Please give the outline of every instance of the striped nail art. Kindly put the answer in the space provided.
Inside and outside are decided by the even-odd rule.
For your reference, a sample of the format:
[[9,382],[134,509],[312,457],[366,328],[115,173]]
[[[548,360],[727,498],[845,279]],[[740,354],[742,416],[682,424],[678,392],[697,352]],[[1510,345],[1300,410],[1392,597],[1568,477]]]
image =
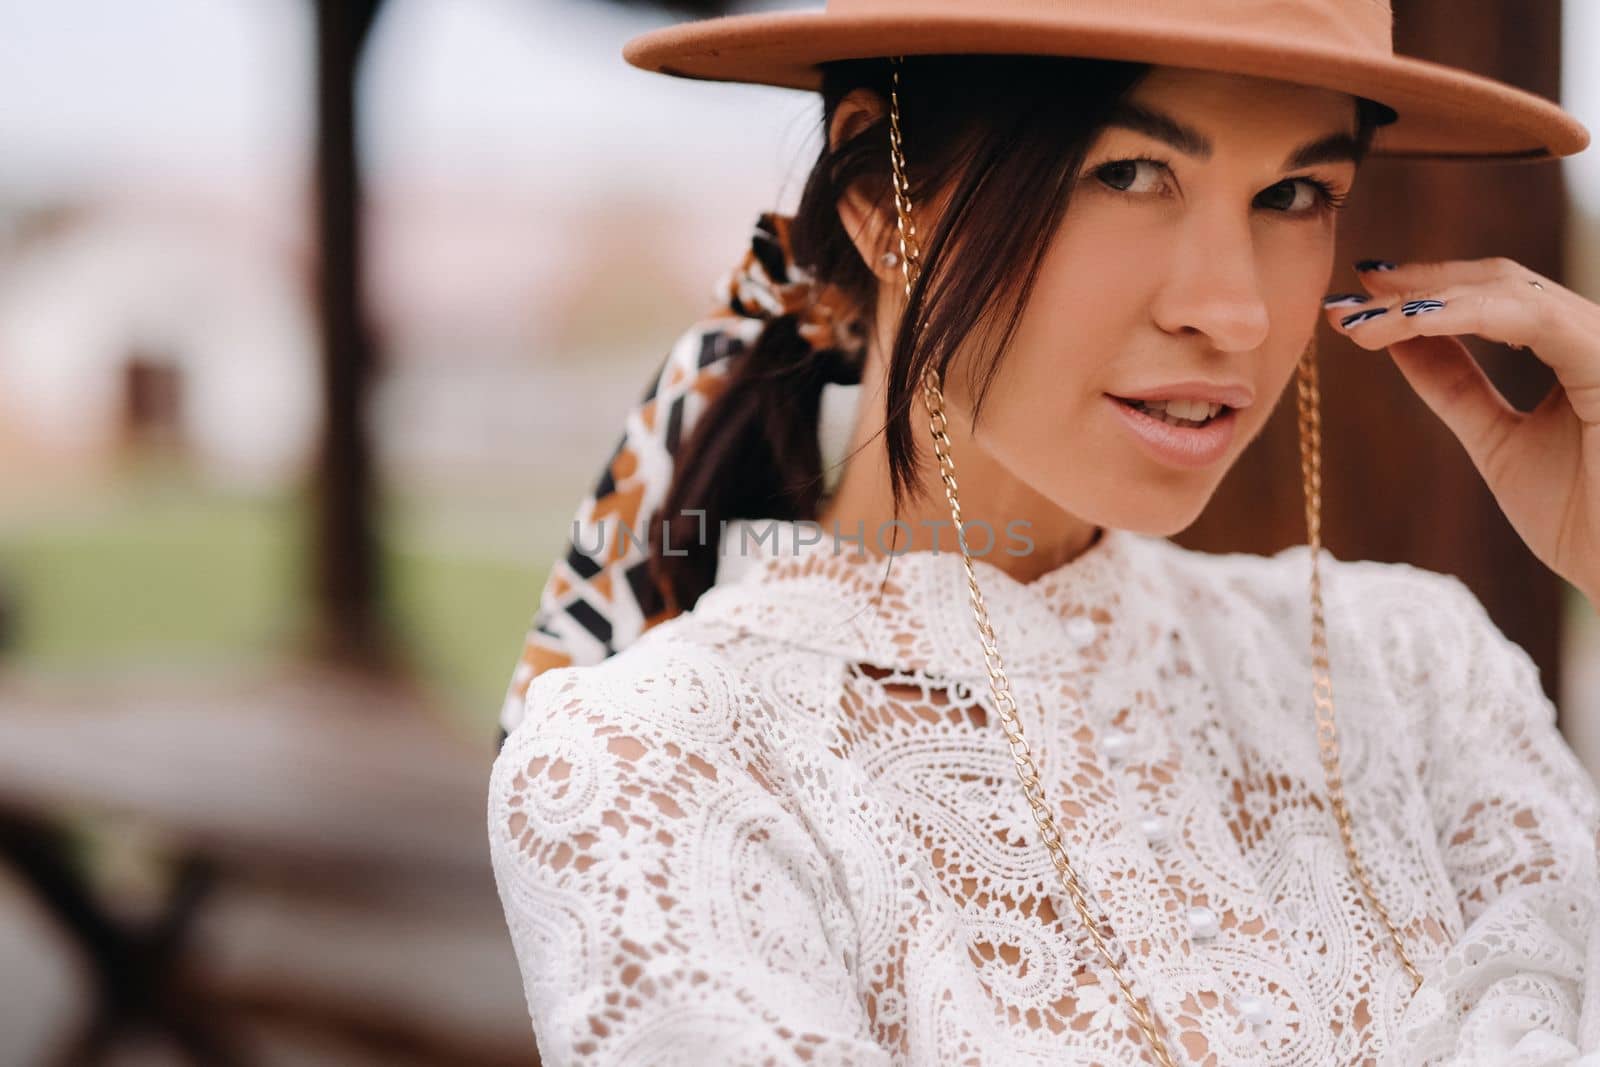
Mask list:
[[1391,261],[1374,259],[1365,259],[1355,262],[1355,270],[1362,273],[1374,271],[1391,271],[1397,269],[1397,264]]
[[1403,315],[1410,316],[1440,309],[1445,306],[1445,301],[1434,299],[1421,299],[1406,302],[1402,307]]
[[1323,300],[1322,307],[1329,308],[1352,306],[1367,303],[1371,297],[1357,293],[1339,293],[1327,295]]
[[1348,328],[1386,313],[1389,308],[1379,307],[1362,310],[1340,319],[1342,327]]

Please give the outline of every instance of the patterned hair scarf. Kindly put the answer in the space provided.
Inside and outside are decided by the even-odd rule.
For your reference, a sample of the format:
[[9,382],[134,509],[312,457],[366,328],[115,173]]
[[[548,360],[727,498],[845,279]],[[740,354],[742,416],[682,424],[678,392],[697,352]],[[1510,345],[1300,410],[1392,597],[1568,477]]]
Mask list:
[[[641,531],[662,503],[673,478],[678,448],[727,384],[729,371],[753,346],[770,319],[795,314],[798,333],[813,353],[835,349],[860,370],[866,328],[834,286],[816,286],[809,272],[794,262],[790,241],[791,217],[766,211],[757,218],[749,245],[738,264],[713,289],[714,308],[675,341],[638,405],[627,413],[621,438],[604,467],[592,492],[579,503],[565,553],[552,567],[507,690],[500,715],[499,746],[522,719],[527,690],[537,674],[559,667],[596,664],[635,641],[644,631],[672,616],[663,593],[648,573],[649,538],[623,535],[620,530]],[[825,384],[822,390],[819,433],[826,493],[836,484],[859,398],[860,385]],[[583,545],[599,546],[593,555]]]

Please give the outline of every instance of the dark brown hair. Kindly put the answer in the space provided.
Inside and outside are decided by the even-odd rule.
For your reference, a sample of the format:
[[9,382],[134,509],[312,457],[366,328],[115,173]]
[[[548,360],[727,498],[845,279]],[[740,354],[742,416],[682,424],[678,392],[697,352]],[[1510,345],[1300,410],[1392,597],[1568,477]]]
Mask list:
[[[924,323],[918,332],[898,328],[888,360],[886,445],[895,515],[920,489],[911,409],[928,365],[944,374],[954,354],[980,329],[1000,333],[979,338],[988,358],[973,361],[974,424],[1033,288],[1049,240],[1066,210],[1077,173],[1112,108],[1136,87],[1150,65],[1074,57],[963,54],[905,57],[900,82],[902,146],[912,207],[938,200],[946,202],[932,229],[916,215],[923,266],[900,320]],[[651,569],[677,609],[688,610],[715,579],[720,521],[739,518],[811,519],[818,513],[823,484],[816,430],[822,385],[855,380],[853,370],[837,351],[812,352],[799,336],[793,314],[770,319],[751,349],[736,359],[727,386],[680,448],[673,481],[650,529],[666,524],[661,545],[651,537]],[[844,228],[836,206],[844,191],[858,183],[895,233],[888,121],[891,61],[875,58],[822,64],[821,152],[808,177],[789,232],[794,259],[819,281],[839,287],[870,325],[874,320],[879,284]],[[868,88],[883,100],[882,117],[830,147],[827,135],[839,103],[855,88]],[[1364,156],[1375,127],[1393,119],[1388,108],[1358,99],[1358,140]]]

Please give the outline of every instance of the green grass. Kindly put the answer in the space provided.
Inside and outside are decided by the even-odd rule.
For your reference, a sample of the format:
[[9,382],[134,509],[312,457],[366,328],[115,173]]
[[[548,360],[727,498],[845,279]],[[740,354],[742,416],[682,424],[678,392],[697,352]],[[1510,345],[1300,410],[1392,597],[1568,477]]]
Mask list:
[[487,560],[453,558],[430,553],[424,548],[389,547],[388,570],[394,615],[416,669],[463,728],[492,739],[497,714],[532,617],[546,568]]
[[[62,677],[134,667],[181,671],[260,667],[289,655],[307,626],[309,599],[305,548],[307,516],[299,496],[248,497],[207,491],[169,476],[137,479],[115,491],[50,512],[0,516],[0,581],[12,592],[17,608],[13,645],[6,654],[12,666]],[[453,512],[451,500],[387,499],[382,510],[382,562],[391,622],[423,681],[460,730],[492,738],[496,715],[548,566],[565,528],[555,521],[530,521],[526,510],[483,508],[472,519],[530,533],[515,553],[465,543],[428,518]]]
[[12,653],[26,665],[61,673],[153,661],[203,661],[212,665],[251,664],[273,655],[292,634],[296,619],[299,544],[292,501],[204,496],[187,492],[131,493],[94,509],[8,527],[0,533],[0,565],[19,602],[17,644]]

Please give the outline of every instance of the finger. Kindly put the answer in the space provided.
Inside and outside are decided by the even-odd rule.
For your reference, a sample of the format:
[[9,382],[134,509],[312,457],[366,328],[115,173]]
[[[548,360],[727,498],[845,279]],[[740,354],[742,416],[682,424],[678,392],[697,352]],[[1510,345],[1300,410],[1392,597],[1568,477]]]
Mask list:
[[1415,392],[1462,444],[1470,459],[1490,486],[1497,484],[1495,457],[1500,445],[1507,440],[1523,416],[1493,385],[1466,347],[1454,337],[1416,337],[1398,341],[1393,347],[1394,362]]
[[1372,293],[1389,295],[1442,289],[1449,286],[1485,283],[1501,280],[1537,281],[1548,290],[1559,290],[1560,286],[1529,268],[1507,257],[1488,257],[1469,260],[1417,261],[1394,264],[1377,260],[1356,261],[1356,269],[1359,280]]
[[1376,297],[1363,306],[1324,309],[1331,325],[1359,346],[1374,351],[1411,337],[1473,334],[1506,344],[1531,347],[1541,343],[1545,315],[1539,302],[1507,288],[1479,284],[1453,286],[1407,299]]
[[1473,334],[1531,352],[1555,371],[1580,417],[1589,424],[1600,422],[1600,308],[1583,298],[1567,299],[1560,293],[1535,290],[1519,278],[1474,285],[1464,285],[1400,297],[1374,297],[1366,305],[1325,309],[1331,325],[1364,349],[1377,350],[1409,337]]

